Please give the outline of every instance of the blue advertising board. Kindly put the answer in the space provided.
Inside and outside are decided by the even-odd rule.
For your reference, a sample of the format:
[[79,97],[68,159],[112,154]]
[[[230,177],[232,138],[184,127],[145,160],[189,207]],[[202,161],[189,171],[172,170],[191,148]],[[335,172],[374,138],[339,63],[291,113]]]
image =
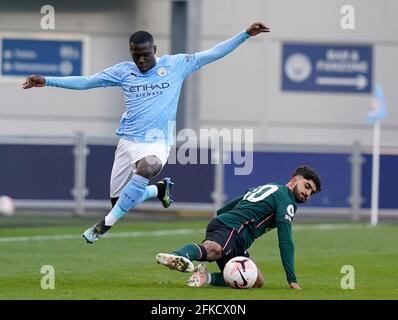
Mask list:
[[15,38],[8,37],[1,38],[1,76],[25,76],[35,74],[46,76],[82,76],[83,40],[70,40]]
[[225,165],[224,181],[226,202],[246,192],[247,188],[254,187],[268,183],[273,183],[286,184],[289,180],[294,169],[301,165],[305,164],[316,169],[320,176],[323,184],[321,193],[317,194],[307,203],[301,206],[308,207],[341,208],[350,208],[349,198],[351,194],[351,164],[349,160],[351,154],[339,153],[277,152],[253,152],[253,172],[248,175],[238,176],[234,174],[234,165]]
[[282,71],[282,91],[300,91],[362,93],[370,93],[372,90],[372,47],[369,45],[343,45],[321,44],[295,43],[284,43],[283,48]]

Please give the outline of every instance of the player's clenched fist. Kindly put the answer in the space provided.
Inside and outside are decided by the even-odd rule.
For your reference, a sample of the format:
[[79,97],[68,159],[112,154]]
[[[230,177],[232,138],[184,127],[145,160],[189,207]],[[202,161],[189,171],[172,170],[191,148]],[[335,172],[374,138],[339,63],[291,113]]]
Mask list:
[[260,33],[266,32],[270,32],[270,28],[265,25],[264,23],[260,22],[255,22],[248,28],[246,30],[247,33],[251,35],[249,36],[255,36]]
[[44,87],[45,85],[45,78],[41,76],[28,76],[23,84],[23,89],[28,89],[34,87]]
[[301,287],[296,283],[292,282],[291,281],[290,286],[292,289],[301,290]]

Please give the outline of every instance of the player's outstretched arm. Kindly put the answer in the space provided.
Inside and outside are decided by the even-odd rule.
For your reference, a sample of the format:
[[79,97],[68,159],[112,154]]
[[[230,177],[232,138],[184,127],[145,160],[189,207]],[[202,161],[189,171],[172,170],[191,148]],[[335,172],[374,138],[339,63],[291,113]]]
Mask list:
[[103,87],[107,85],[117,85],[114,83],[105,83],[102,78],[98,75],[84,77],[82,76],[51,77],[33,76],[28,76],[26,80],[23,84],[23,89],[28,89],[34,87],[42,87],[47,86],[63,88],[68,89],[79,90],[83,90],[100,87]]
[[76,76],[54,77],[32,76],[28,76],[26,80],[23,84],[23,89],[28,89],[34,87],[40,87],[47,86],[63,88],[68,89],[79,90],[83,90],[101,87],[116,86],[120,86],[122,75],[120,67],[121,65],[123,67],[124,63],[121,63],[108,68],[101,71],[93,75],[89,76]]
[[29,89],[33,87],[44,87],[46,82],[44,77],[35,75],[33,76],[28,76],[23,84],[23,89]]
[[196,53],[195,55],[197,67],[201,67],[219,59],[230,53],[251,36],[255,36],[261,33],[265,33],[270,32],[270,28],[261,22],[255,22],[250,26],[246,29],[233,37],[230,38],[225,41],[220,43],[213,47],[213,48]]

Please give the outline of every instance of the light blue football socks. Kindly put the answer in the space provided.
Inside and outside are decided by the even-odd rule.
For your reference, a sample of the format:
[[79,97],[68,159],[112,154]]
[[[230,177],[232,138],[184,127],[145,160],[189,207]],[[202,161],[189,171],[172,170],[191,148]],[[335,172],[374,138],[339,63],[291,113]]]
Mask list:
[[147,199],[152,198],[157,196],[157,189],[156,185],[148,186],[149,180],[146,178],[135,173],[131,180],[122,190],[119,198],[117,202],[110,212],[105,218],[105,226],[113,226],[114,223],[120,219],[131,209],[143,202]]

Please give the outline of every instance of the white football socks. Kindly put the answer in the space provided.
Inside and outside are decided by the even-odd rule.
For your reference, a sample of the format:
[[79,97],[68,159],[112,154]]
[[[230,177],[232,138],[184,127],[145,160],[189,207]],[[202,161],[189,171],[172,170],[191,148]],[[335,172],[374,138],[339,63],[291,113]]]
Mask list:
[[112,213],[111,211],[105,218],[105,226],[113,226],[119,219],[115,217]]

